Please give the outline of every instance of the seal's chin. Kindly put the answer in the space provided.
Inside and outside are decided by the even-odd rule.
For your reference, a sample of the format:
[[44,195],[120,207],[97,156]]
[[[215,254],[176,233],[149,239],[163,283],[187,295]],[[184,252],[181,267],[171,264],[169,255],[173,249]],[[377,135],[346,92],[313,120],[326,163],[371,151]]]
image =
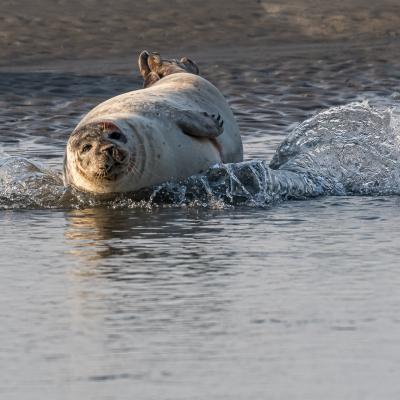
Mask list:
[[112,182],[110,181],[115,181],[119,179],[120,177],[124,175],[124,170],[125,172],[127,168],[120,165],[107,165],[105,166],[100,168],[92,176],[93,180],[100,181],[102,180]]

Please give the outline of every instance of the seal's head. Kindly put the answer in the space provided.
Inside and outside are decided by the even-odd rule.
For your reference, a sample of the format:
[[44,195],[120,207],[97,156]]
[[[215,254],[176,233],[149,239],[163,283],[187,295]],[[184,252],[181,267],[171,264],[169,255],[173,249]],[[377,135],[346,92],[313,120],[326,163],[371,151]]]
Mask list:
[[79,189],[96,193],[103,193],[118,192],[121,182],[131,170],[134,163],[134,156],[129,138],[114,123],[108,122],[98,122],[89,124],[79,128],[73,132],[68,142],[64,160],[64,182]]

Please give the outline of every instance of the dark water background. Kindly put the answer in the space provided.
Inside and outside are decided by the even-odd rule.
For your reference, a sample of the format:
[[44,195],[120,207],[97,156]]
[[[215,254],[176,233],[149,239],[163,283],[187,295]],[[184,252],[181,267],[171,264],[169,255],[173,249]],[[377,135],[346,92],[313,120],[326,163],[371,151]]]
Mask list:
[[[115,209],[104,207],[73,210],[0,210],[0,337],[0,399],[262,399],[398,399],[400,392],[398,373],[400,365],[399,271],[400,197],[341,197],[282,203],[269,208],[236,207],[227,209],[181,208]],[[291,40],[283,44],[257,41],[221,49],[196,42],[192,50],[204,76],[218,86],[230,102],[242,131],[246,159],[270,159],[277,146],[298,123],[326,108],[364,100],[385,109],[397,107],[400,96],[400,47],[393,31],[385,37],[314,44]],[[142,85],[135,69],[134,47],[131,56],[80,61],[56,59],[30,66],[26,57],[13,68],[11,61],[0,71],[0,157],[10,155],[22,156],[60,171],[65,142],[82,115],[102,100]]]

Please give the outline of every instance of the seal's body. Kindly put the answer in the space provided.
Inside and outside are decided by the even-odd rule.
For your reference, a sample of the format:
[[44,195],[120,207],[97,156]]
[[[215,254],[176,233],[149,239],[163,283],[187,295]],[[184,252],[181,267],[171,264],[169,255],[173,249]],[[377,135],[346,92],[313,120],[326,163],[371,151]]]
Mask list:
[[148,87],[117,96],[102,103],[89,112],[78,125],[69,139],[64,160],[64,182],[84,191],[99,193],[133,192],[172,179],[184,178],[203,171],[215,163],[243,161],[242,144],[238,127],[231,111],[224,97],[210,82],[195,74],[180,70],[153,81]]

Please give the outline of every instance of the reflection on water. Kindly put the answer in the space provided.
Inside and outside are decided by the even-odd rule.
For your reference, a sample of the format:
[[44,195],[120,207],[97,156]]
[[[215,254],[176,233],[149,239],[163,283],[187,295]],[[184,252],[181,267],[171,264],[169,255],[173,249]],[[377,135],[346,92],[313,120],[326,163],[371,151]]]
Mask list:
[[[129,213],[126,209],[115,210],[104,208],[91,209],[71,211],[66,214],[67,228],[65,235],[66,239],[70,240],[73,247],[73,254],[89,261],[89,268],[99,260],[107,263],[107,259],[116,256],[132,255],[132,259],[145,260],[150,258],[156,262],[161,260],[168,265],[168,259],[164,259],[168,254],[163,246],[157,246],[157,241],[161,243],[165,240],[172,241],[182,248],[182,262],[192,258],[193,261],[201,263],[202,257],[208,254],[207,248],[203,246],[201,240],[195,243],[185,242],[185,238],[189,237],[194,233],[202,232],[205,237],[212,234],[217,234],[223,229],[218,227],[206,228],[202,219],[208,212],[200,210],[192,210],[182,214],[178,211],[161,209],[147,210],[139,209]],[[111,272],[106,266],[107,273]],[[174,263],[178,262],[174,256]],[[118,266],[123,267],[124,262]]]

